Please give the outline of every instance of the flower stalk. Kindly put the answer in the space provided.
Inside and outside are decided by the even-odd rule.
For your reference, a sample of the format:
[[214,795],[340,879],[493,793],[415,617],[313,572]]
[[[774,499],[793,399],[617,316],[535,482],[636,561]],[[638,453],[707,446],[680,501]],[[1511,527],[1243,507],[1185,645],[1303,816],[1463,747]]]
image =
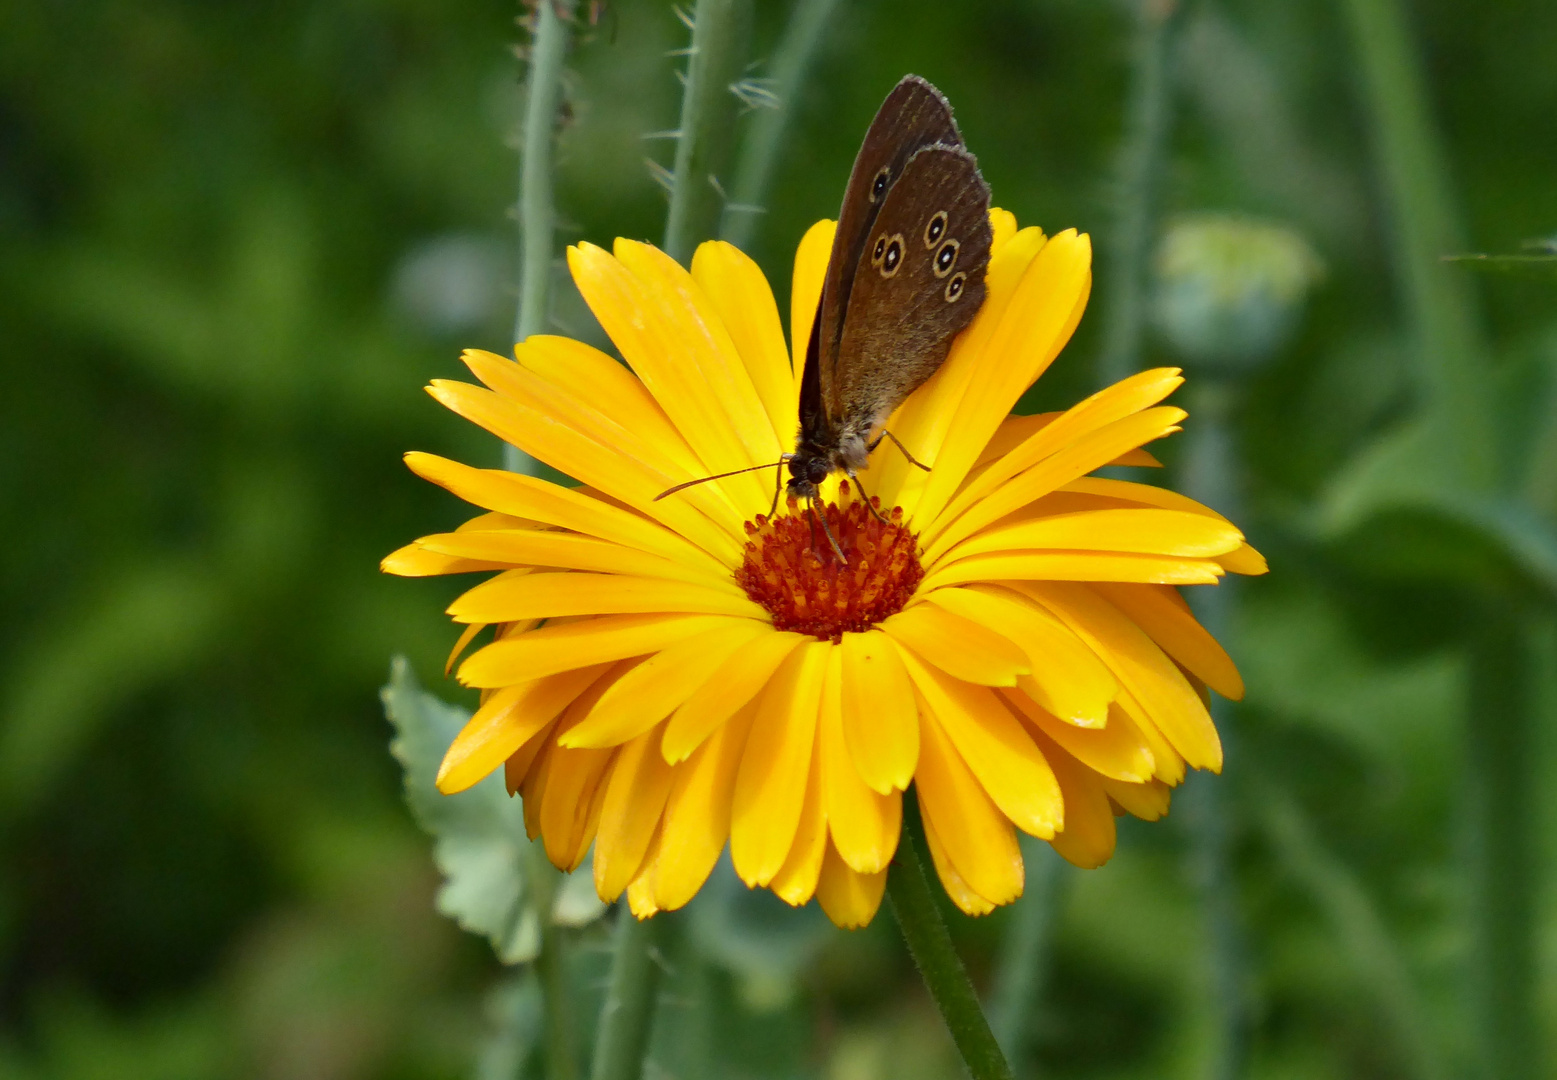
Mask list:
[[638,1080],[644,1070],[644,1060],[652,1030],[660,971],[655,948],[659,928],[657,919],[638,920],[628,909],[625,899],[619,906],[614,937],[612,963],[606,995],[602,1008],[590,1076],[592,1080]]
[[725,201],[719,175],[729,161],[731,141],[730,134],[738,102],[731,90],[744,65],[751,18],[751,0],[700,0],[692,16],[692,35],[687,67],[663,250],[683,265],[688,264],[697,243],[713,234]]
[[915,800],[905,798],[902,836],[887,880],[887,894],[904,939],[973,1080],[1013,1080],[1013,1074],[980,1007],[979,1001],[937,906],[924,866],[925,839]]
[[550,863],[540,842],[532,842],[529,848],[529,879],[540,924],[540,947],[534,963],[542,995],[544,1014],[544,1051],[547,1080],[578,1080],[581,1075],[577,1053],[576,1025],[568,979],[563,931],[552,918],[556,889],[561,875]]

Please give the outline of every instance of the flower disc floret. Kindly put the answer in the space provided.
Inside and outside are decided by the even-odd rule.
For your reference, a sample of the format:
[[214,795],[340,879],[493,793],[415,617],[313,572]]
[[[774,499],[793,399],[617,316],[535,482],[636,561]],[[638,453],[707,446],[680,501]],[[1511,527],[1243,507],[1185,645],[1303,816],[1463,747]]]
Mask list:
[[[810,509],[801,509],[794,498],[789,498],[787,512],[770,520],[763,514],[744,524],[749,538],[736,579],[749,597],[769,612],[776,628],[837,642],[845,632],[864,632],[904,608],[925,574],[917,552],[917,537],[904,525],[901,507],[881,515],[879,498],[871,499],[876,513],[861,500],[849,500],[850,490],[843,487],[839,502],[820,503]],[[840,563],[825,533],[829,530],[848,562]],[[825,517],[826,531],[819,524]]]

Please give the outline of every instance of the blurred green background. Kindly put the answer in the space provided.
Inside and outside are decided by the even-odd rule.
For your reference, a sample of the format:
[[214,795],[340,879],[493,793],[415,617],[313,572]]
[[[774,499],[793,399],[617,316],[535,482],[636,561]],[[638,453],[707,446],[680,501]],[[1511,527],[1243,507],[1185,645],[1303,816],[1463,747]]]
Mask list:
[[[505,350],[513,314],[515,134],[523,77],[513,0],[228,3],[19,0],[0,6],[0,515],[10,539],[0,579],[0,1079],[469,1077],[504,973],[487,946],[436,915],[429,844],[408,816],[377,692],[397,651],[440,696],[464,700],[438,673],[454,634],[439,613],[460,583],[381,578],[376,560],[411,537],[453,526],[465,511],[399,464],[412,447],[495,466],[499,448],[420,393],[428,378],[457,376],[462,345]],[[1557,774],[1550,589],[1480,525],[1409,514],[1322,528],[1333,486],[1371,442],[1422,403],[1352,35],[1335,0],[1206,0],[1185,10],[1173,43],[1176,117],[1159,187],[1163,213],[1236,212],[1278,221],[1307,239],[1326,268],[1299,323],[1232,412],[1248,531],[1274,570],[1248,587],[1230,644],[1250,686],[1228,771],[1235,898],[1245,924],[1253,1039],[1247,1075],[1274,1078],[1478,1075],[1466,973],[1469,954],[1465,630],[1489,604],[1516,606],[1530,660],[1531,776]],[[753,247],[787,310],[789,257],[806,224],[835,212],[860,135],[887,89],[910,70],[941,86],[1001,205],[1050,231],[1075,225],[1107,244],[1115,219],[1135,28],[1133,5],[1092,0],[873,0],[838,5],[799,98]],[[676,932],[705,943],[700,996],[684,987],[661,1010],[713,1045],[714,1075],[876,1080],[957,1076],[950,1047],[886,916],[855,936],[789,918],[719,897]],[[1126,826],[1110,866],[1059,880],[1058,922],[1029,1025],[1040,1076],[1207,1077],[1213,1023],[1205,931],[1182,813],[1154,826]],[[1557,229],[1557,8],[1545,0],[1420,0],[1408,6],[1470,251],[1510,252]],[[644,159],[670,164],[671,144],[642,137],[676,126],[683,28],[667,3],[613,0],[572,55],[558,162],[562,241],[661,236],[666,202]],[[1537,538],[1557,514],[1557,276],[1468,273],[1492,349],[1477,373],[1496,399],[1495,447]],[[1550,893],[1557,801],[1539,778],[1528,817],[1535,934],[1529,944],[1540,1033],[1557,1038],[1557,898]],[[1105,246],[1091,312],[1029,405],[1061,407],[1095,388],[1110,285]],[[1009,946],[1010,912],[953,927],[983,986]],[[779,38],[790,4],[759,0],[753,33],[754,79]],[[562,333],[596,334],[575,294],[560,289],[553,315]],[[585,983],[603,930],[579,935]],[[1180,362],[1160,339],[1149,339],[1147,362]]]

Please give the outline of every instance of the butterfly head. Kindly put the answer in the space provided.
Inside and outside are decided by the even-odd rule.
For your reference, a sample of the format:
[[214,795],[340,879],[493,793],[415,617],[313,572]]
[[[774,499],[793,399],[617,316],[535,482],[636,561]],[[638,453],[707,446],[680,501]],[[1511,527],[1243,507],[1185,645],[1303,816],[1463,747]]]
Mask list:
[[834,470],[831,450],[808,443],[802,443],[788,460],[790,478],[787,484],[788,493],[798,499],[815,499],[818,495],[820,485]]

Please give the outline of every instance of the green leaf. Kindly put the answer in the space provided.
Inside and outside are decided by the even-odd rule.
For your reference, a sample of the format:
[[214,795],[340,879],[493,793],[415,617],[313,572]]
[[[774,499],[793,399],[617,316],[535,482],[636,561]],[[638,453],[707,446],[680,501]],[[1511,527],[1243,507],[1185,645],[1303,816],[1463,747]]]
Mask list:
[[531,845],[525,834],[521,803],[507,794],[501,775],[494,774],[470,789],[454,795],[442,795],[435,786],[436,773],[445,751],[469,718],[468,711],[445,703],[422,690],[404,657],[392,661],[390,681],[380,694],[396,734],[390,750],[405,770],[406,799],[420,826],[434,838],[434,860],[445,880],[437,896],[437,909],[467,930],[487,937],[502,961],[516,964],[533,958],[539,947],[539,926],[526,880],[526,862]]

